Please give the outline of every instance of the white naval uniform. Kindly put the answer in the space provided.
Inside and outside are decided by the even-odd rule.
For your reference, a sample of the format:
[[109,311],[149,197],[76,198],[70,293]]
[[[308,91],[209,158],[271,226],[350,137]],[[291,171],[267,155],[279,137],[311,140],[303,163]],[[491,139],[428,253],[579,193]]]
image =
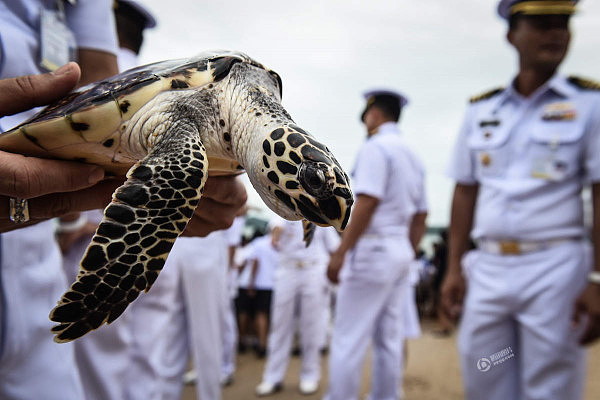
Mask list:
[[398,396],[402,345],[401,326],[402,301],[407,291],[409,264],[415,258],[409,239],[409,225],[414,215],[427,210],[424,186],[424,167],[401,138],[396,123],[386,123],[379,126],[378,133],[368,139],[360,149],[352,178],[354,195],[368,195],[379,199],[379,203],[366,230],[346,259],[346,263],[340,274],[340,284],[338,288],[329,364],[329,390],[326,400],[354,400],[358,398],[362,367],[367,348],[372,338],[374,349],[370,399],[375,400],[396,400]]
[[300,381],[319,382],[321,375],[320,356],[319,351],[325,326],[322,309],[325,304],[324,298],[327,293],[325,274],[326,264],[328,260],[328,249],[333,246],[327,245],[327,230],[317,227],[311,244],[307,249],[303,240],[303,229],[301,221],[285,221],[281,219],[274,223],[282,229],[277,245],[279,257],[279,265],[275,273],[270,326],[267,348],[267,360],[262,381],[274,384],[282,382],[290,359],[294,329],[294,311],[297,300],[300,308],[299,326],[302,354]]
[[[238,336],[238,330],[236,320],[234,301],[237,291],[236,279],[237,281],[237,270],[233,268],[229,263],[229,258],[227,258],[226,273],[226,290],[223,292],[226,312],[223,315],[223,357],[221,371],[221,378],[226,379],[234,373],[236,368],[236,355]],[[241,239],[245,222],[245,216],[236,217],[231,227],[225,231],[225,238],[229,248],[233,247],[237,250],[241,244]]]
[[256,290],[273,290],[274,286],[275,274],[279,264],[279,254],[272,244],[272,239],[270,235],[255,238],[248,246],[248,251],[246,255],[247,263],[244,273],[244,288],[248,288],[250,284],[253,260],[257,260],[258,265],[257,271],[254,280],[253,288]]
[[220,374],[222,359],[222,316],[224,312],[223,292],[225,288],[226,243],[222,231],[217,231],[204,238],[179,237],[176,242],[158,278],[148,293],[142,294],[132,305],[134,311],[130,314],[132,335],[131,365],[127,378],[129,384],[126,400],[175,400],[181,397],[183,375],[191,352],[197,376],[196,391],[198,400],[217,400],[221,398]]
[[[54,222],[48,221],[33,226],[5,233],[1,236],[3,251],[1,264],[3,308],[0,312],[2,316],[2,347],[0,351],[0,398],[25,400],[32,399],[84,399],[84,395],[74,357],[73,344],[55,344],[50,330],[52,325],[47,316],[67,287],[60,252],[54,238]],[[40,8],[55,9],[56,0],[16,0],[0,3],[0,78],[5,78],[42,72],[39,66]],[[96,49],[111,53],[116,53],[116,38],[111,0],[79,0],[76,6],[65,5],[66,23],[75,36],[79,48]],[[33,114],[33,111],[0,119],[0,130],[8,130]]]
[[[556,75],[527,99],[517,93],[512,85],[497,94],[470,105],[456,147],[449,174],[460,184],[479,185],[472,236],[482,247],[467,254],[463,260],[463,270],[468,286],[458,341],[467,399],[579,399],[582,395],[584,372],[584,350],[576,343],[581,330],[570,327],[574,302],[585,286],[591,259],[590,246],[584,239],[582,203],[580,195],[585,181],[598,182],[600,178],[600,92],[578,88],[561,75]],[[507,239],[534,243],[550,241],[544,248],[519,255],[502,255],[493,249],[498,240]]]
[[421,260],[413,260],[410,265],[409,270],[407,290],[405,294],[405,298],[403,302],[403,316],[401,324],[402,335],[404,339],[415,339],[421,336],[421,331],[417,306],[416,301],[416,286],[418,285],[420,277],[420,269],[422,265]]

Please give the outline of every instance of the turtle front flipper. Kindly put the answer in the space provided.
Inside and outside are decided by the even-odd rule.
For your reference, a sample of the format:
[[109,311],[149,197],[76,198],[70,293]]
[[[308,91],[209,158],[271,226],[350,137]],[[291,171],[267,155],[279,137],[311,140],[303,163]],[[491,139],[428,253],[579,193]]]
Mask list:
[[52,328],[56,342],[65,342],[73,340],[102,325],[114,321],[139,294],[143,290],[148,291],[157,278],[176,239],[184,230],[200,199],[208,170],[207,156],[198,134],[180,127],[170,138],[157,144],[146,157],[131,168],[127,175],[127,181],[113,193],[112,201],[104,211],[104,216],[81,262],[77,279],[50,314],[50,319],[58,324]]
[[307,220],[302,220],[303,228],[304,236],[303,234],[303,239],[305,243],[306,247],[308,247],[312,241],[315,232],[316,226],[316,225],[311,222]]

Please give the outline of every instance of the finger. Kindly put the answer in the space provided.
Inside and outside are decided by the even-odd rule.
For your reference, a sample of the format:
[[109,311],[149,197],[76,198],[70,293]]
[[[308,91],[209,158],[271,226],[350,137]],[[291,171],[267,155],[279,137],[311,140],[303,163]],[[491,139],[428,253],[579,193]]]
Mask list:
[[78,65],[74,62],[70,62],[54,72],[37,75],[22,76],[14,78],[0,80],[0,93],[4,94],[0,98],[0,115],[11,115],[23,111],[28,110],[36,106],[45,105],[64,96],[74,88],[78,81],[81,73]]
[[[112,194],[118,186],[123,183],[119,180],[110,180],[98,184],[93,187],[74,192],[46,195],[28,200],[28,204],[30,219],[38,221],[60,216],[73,211],[83,211],[103,208],[110,202]],[[9,201],[8,197],[0,196],[0,218],[4,225],[19,227],[23,225],[16,225],[8,220],[9,210]]]
[[68,161],[52,160],[24,156],[0,151],[0,193],[7,196],[24,198],[28,199],[52,193],[69,192],[89,187],[103,179],[104,175],[103,169],[97,166]]
[[216,201],[212,199],[203,196],[200,201],[193,217],[188,224],[183,234],[186,236],[205,236],[214,231],[226,229],[231,226],[239,210],[244,205],[237,202],[234,204],[228,204]]
[[456,316],[454,312],[455,304],[452,293],[445,292],[443,293],[442,294],[442,311],[446,317],[447,318],[451,321],[453,322],[456,320]]
[[204,188],[203,198],[211,199],[219,203],[231,205],[239,209],[247,202],[247,193],[244,185],[238,177],[234,176],[224,176],[222,177],[209,177],[206,182]]
[[209,221],[199,217],[194,216],[188,223],[182,235],[189,237],[204,237],[214,231],[222,229],[215,225]]

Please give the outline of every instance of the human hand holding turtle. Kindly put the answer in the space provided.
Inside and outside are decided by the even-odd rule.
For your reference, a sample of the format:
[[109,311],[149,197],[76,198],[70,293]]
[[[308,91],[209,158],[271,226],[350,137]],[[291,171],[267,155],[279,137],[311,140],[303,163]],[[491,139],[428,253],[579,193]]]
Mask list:
[[[61,215],[69,211],[78,211],[101,207],[109,201],[111,194],[120,182],[105,182],[98,184],[104,177],[104,171],[100,167],[67,161],[50,160],[9,153],[0,151],[0,232],[6,231],[39,222],[43,220]],[[11,115],[38,106],[43,105],[62,97],[74,88],[78,81],[81,73],[77,63],[70,63],[55,72],[0,80],[0,116]],[[21,225],[14,224],[9,218],[9,197],[30,199],[30,221]]]
[[[71,212],[103,208],[110,202],[112,193],[123,183],[123,179],[115,178],[104,180],[104,170],[97,166],[68,161],[43,159],[0,151],[0,233],[30,225]],[[81,74],[79,66],[72,62],[54,72],[0,80],[0,117],[28,110],[33,107],[44,105],[61,98],[67,94],[76,86]],[[214,230],[225,229],[231,225],[237,211],[245,204],[247,196],[244,185],[233,176],[208,178],[204,194],[184,234],[188,236],[205,236]],[[9,219],[9,201],[10,197],[28,199],[29,221],[22,224],[16,224]]]

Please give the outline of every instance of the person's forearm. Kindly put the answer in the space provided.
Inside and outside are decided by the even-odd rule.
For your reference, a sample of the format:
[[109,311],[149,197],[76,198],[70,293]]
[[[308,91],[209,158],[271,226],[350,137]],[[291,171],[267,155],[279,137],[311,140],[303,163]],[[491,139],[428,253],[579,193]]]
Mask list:
[[416,255],[418,248],[419,244],[426,230],[426,222],[427,213],[417,213],[412,218],[409,230],[409,237],[413,250]]
[[354,247],[359,238],[363,234],[370,222],[378,203],[378,199],[370,196],[359,195],[351,216],[350,222],[343,233],[341,242],[337,250],[337,252],[344,254],[349,250]]
[[452,205],[450,226],[449,233],[449,244],[448,273],[460,273],[461,260],[463,255],[469,248],[469,240],[471,231],[478,190],[478,185],[467,185],[457,184],[455,188]]

